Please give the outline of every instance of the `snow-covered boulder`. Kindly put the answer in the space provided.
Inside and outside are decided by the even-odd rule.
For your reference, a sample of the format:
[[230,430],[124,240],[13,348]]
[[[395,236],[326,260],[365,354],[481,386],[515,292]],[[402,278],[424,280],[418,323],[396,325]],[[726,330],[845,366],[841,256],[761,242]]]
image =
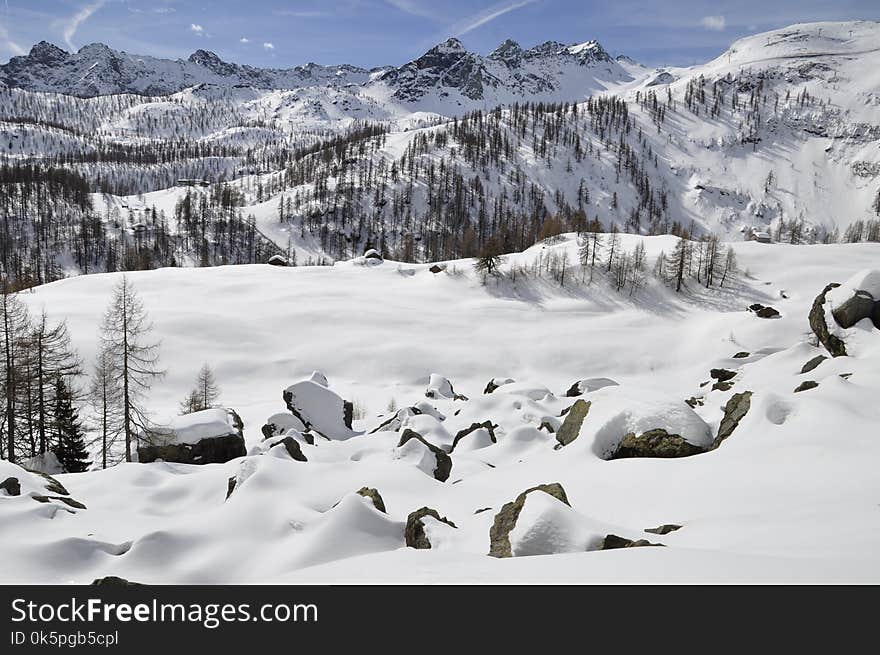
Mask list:
[[536,492],[540,492],[544,495],[548,495],[558,502],[570,507],[567,496],[561,484],[557,483],[550,483],[535,486],[520,493],[514,501],[506,503],[496,515],[490,530],[490,548],[488,555],[501,558],[514,556],[510,540],[510,534],[515,528],[528,496]]
[[828,321],[826,317],[826,300],[829,293],[840,286],[838,283],[830,283],[824,289],[814,300],[809,315],[809,325],[819,341],[833,357],[847,356],[845,342],[840,337],[830,331]]
[[406,429],[403,434],[397,446],[398,457],[401,459],[414,461],[419,468],[442,483],[448,480],[452,467],[452,460],[444,450],[428,442],[424,437],[410,429]]
[[370,261],[370,260],[379,262],[380,264],[383,260],[382,255],[375,249],[370,248],[366,251],[363,256],[365,260]]
[[268,265],[285,267],[289,265],[287,259],[281,255],[277,254],[269,258],[268,263],[267,261]]
[[[452,444],[450,452],[454,451],[457,449],[474,450],[490,446],[498,442],[494,430],[498,426],[487,420],[481,423],[473,423],[468,427],[457,432]],[[460,443],[464,439],[464,443]]]
[[290,431],[303,432],[306,430],[305,425],[295,416],[289,413],[278,413],[269,417],[264,425],[262,426],[261,431],[265,439],[288,434]]
[[442,399],[467,400],[467,397],[456,393],[450,380],[442,375],[431,373],[428,384],[425,392],[425,396],[432,399]]
[[405,542],[407,547],[418,549],[431,549],[434,544],[442,539],[443,533],[451,529],[457,529],[456,525],[445,517],[441,516],[436,510],[428,507],[422,507],[408,515],[405,530]]
[[378,490],[374,488],[367,487],[363,487],[356,492],[357,494],[369,499],[373,504],[376,509],[384,513],[387,513],[384,501]]
[[243,435],[243,422],[234,410],[223,408],[213,408],[173,418],[163,425],[152,426],[138,437],[138,462],[147,463],[158,460],[190,464],[222,463],[246,455],[246,450]]
[[541,401],[549,397],[552,398],[553,394],[548,388],[540,384],[525,382],[512,382],[500,386],[497,391],[503,393],[520,396],[536,401]]
[[45,453],[39,454],[33,457],[20,460],[20,465],[27,470],[54,475],[64,473],[64,468],[58,459],[55,453],[50,450]]
[[880,323],[877,319],[880,315],[880,270],[868,269],[859,272],[851,277],[844,283],[826,294],[826,299],[830,305],[833,318],[838,325],[845,329],[851,328],[864,319],[871,319],[875,327],[880,328]]
[[288,409],[303,425],[305,429],[316,432],[327,438],[335,440],[345,440],[355,435],[352,429],[353,405],[323,384],[310,379],[295,383],[283,391],[283,397]]
[[579,380],[573,383],[566,392],[566,397],[576,397],[609,386],[618,386],[618,382],[612,379],[599,377],[601,378],[591,378]]
[[511,378],[504,378],[496,377],[489,380],[489,381],[484,389],[483,394],[490,394],[500,387],[509,384],[516,382]]

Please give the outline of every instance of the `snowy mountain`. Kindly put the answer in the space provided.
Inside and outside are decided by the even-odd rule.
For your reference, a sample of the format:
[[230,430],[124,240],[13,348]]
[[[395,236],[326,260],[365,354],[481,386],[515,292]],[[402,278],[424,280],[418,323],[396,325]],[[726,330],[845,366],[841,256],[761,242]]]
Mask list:
[[[81,174],[96,194],[92,205],[111,230],[133,235],[132,207],[171,217],[187,194],[216,204],[220,196],[177,183],[182,178],[222,182],[237,199],[233,209],[279,248],[307,261],[346,259],[374,246],[407,261],[472,255],[494,235],[510,250],[525,248],[551,229],[579,229],[586,220],[641,234],[682,233],[740,238],[756,230],[790,242],[876,239],[880,213],[880,93],[880,24],[861,21],[803,24],[741,39],[713,62],[686,68],[648,69],[623,56],[612,59],[596,41],[568,46],[551,41],[527,50],[509,40],[485,57],[468,51],[454,38],[398,68],[309,67],[284,71],[260,71],[226,63],[201,50],[184,63],[138,58],[90,45],[74,56],[44,44],[6,66],[6,81],[39,88],[53,88],[57,81],[84,80],[98,88],[144,91],[161,78],[186,89],[167,95],[104,95],[86,98],[15,88],[0,89],[0,155],[7,164],[60,165]],[[59,251],[57,261],[68,275],[84,268]],[[178,251],[172,261],[198,261],[202,255]],[[167,265],[173,258],[166,252],[157,260]],[[99,257],[88,269],[106,267]],[[212,206],[215,217],[230,209]],[[172,233],[182,223],[168,220]]]

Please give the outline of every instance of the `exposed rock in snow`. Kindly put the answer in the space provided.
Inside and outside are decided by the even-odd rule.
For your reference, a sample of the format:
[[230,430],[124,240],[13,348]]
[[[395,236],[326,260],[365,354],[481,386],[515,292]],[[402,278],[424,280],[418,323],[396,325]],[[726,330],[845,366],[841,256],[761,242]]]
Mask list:
[[575,397],[609,386],[618,386],[617,382],[609,378],[589,378],[576,381],[569,388],[566,392],[566,397]]
[[592,402],[579,399],[571,406],[565,416],[563,423],[555,433],[557,440],[561,446],[567,445],[573,441],[578,437],[583,423],[590,410]]
[[846,329],[854,326],[863,319],[871,319],[875,327],[880,328],[880,323],[877,319],[880,314],[880,270],[868,269],[859,272],[849,278],[845,283],[826,294],[826,299],[830,304],[833,316],[838,325]]
[[497,442],[494,429],[498,425],[493,425],[492,421],[487,420],[481,423],[473,423],[468,427],[461,430],[456,434],[450,452],[452,452],[459,446],[459,442],[466,437],[469,437],[467,441],[468,449],[473,450],[480,448],[489,446]]
[[21,485],[17,477],[7,477],[0,485],[0,491],[4,492],[5,495],[10,496],[19,496],[21,492]]
[[104,577],[95,579],[91,584],[93,586],[97,586],[115,588],[120,588],[141,587],[146,586],[144,584],[130,581],[124,578],[116,576],[106,576]]
[[832,314],[837,324],[846,329],[851,328],[859,322],[865,319],[871,319],[874,312],[875,300],[873,296],[867,292],[859,290],[847,299],[833,308]]
[[[288,387],[283,393],[284,400],[292,414],[309,430],[316,432],[330,439],[341,440],[351,438],[355,434],[352,429],[353,405],[328,388],[323,384],[310,379],[296,383]],[[326,384],[326,378],[322,381]]]
[[720,424],[718,433],[712,444],[712,449],[716,448],[726,439],[730,436],[750,409],[752,392],[746,391],[741,393],[735,394],[729,399],[724,409],[724,415]]
[[622,548],[626,548],[650,546],[662,546],[662,544],[655,544],[643,539],[635,540],[629,539],[612,534],[608,534],[602,542],[600,550],[609,550]]
[[291,436],[287,436],[277,437],[267,441],[266,445],[269,445],[269,452],[278,446],[282,446],[284,450],[290,458],[296,461],[304,462],[308,461],[306,457],[303,453],[299,442]]
[[755,313],[759,318],[770,319],[778,318],[781,316],[778,310],[770,306],[766,306],[759,303],[756,303],[749,306],[749,310]]
[[830,283],[825,288],[815,299],[811,308],[809,315],[809,325],[819,341],[833,357],[847,356],[846,346],[843,340],[829,331],[829,327],[826,318],[826,297],[830,291],[839,287],[839,283]]
[[824,361],[828,359],[825,355],[817,355],[804,364],[799,374],[804,374],[809,372],[815,369]]
[[[433,476],[435,479],[441,482],[448,480],[452,467],[452,460],[446,452],[440,448],[430,443],[421,435],[410,429],[405,429],[397,445],[398,449],[406,449],[407,453],[416,450],[426,449],[430,459],[433,459],[433,462],[428,463],[426,472]],[[422,461],[424,464],[424,457]]]
[[190,464],[221,463],[246,455],[241,418],[232,410],[223,408],[213,408],[174,418],[165,425],[151,427],[140,436],[137,450],[139,463],[147,463],[158,460]]
[[801,383],[794,389],[794,393],[798,393],[804,391],[816,388],[820,385],[818,382],[811,380],[806,380]]
[[269,265],[285,267],[288,266],[288,262],[286,258],[281,255],[274,255],[269,258],[267,262]]
[[374,488],[363,487],[356,492],[356,493],[371,500],[376,509],[384,513],[387,513],[385,503],[378,490]]
[[540,384],[524,382],[512,382],[497,386],[497,392],[502,393],[520,396],[536,401],[540,401],[553,396],[552,392],[546,387]]
[[639,434],[629,433],[625,435],[616,451],[611,455],[610,459],[618,459],[638,457],[648,457],[669,458],[686,457],[705,452],[706,448],[689,443],[682,435],[668,433],[665,429],[657,428]]
[[444,399],[467,400],[467,397],[455,392],[451,382],[445,377],[438,374],[431,374],[427,388],[425,392],[425,396],[432,399]]
[[373,249],[368,249],[363,256],[365,260],[373,260],[377,261],[381,263],[383,261],[383,257],[381,255],[377,250]]
[[492,393],[501,386],[515,382],[512,378],[497,378],[493,378],[489,381],[484,389],[484,394],[490,394]]
[[428,507],[422,507],[408,515],[405,530],[405,538],[406,546],[417,549],[428,549],[432,548],[431,534],[436,532],[440,526],[447,526],[454,529],[456,525],[445,517],[441,517],[437,511]]
[[514,555],[510,540],[510,533],[516,527],[519,516],[523,509],[527,497],[534,492],[542,492],[570,507],[570,503],[562,486],[558,483],[550,483],[535,486],[524,491],[513,501],[506,503],[496,515],[490,530],[490,544],[489,555],[495,557],[510,557]]
[[265,439],[286,434],[290,431],[304,432],[306,428],[302,421],[295,416],[289,413],[278,413],[269,417],[264,425],[262,426],[261,431]]
[[654,534],[665,535],[671,532],[677,531],[683,527],[682,525],[674,524],[664,524],[654,528],[648,528],[643,531]]

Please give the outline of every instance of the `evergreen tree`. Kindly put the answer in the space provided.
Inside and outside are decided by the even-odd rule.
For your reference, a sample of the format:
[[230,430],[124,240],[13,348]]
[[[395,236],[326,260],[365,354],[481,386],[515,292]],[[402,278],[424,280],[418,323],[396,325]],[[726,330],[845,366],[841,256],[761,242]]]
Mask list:
[[180,406],[181,413],[184,414],[200,411],[214,407],[219,397],[219,389],[217,385],[213,371],[207,363],[204,363],[197,376],[195,387],[190,392]]
[[63,378],[57,378],[55,386],[55,403],[53,420],[56,444],[55,453],[64,470],[69,473],[76,473],[86,471],[89,465],[88,454],[85,444],[83,431],[78,412],[74,407],[72,393],[69,387]]

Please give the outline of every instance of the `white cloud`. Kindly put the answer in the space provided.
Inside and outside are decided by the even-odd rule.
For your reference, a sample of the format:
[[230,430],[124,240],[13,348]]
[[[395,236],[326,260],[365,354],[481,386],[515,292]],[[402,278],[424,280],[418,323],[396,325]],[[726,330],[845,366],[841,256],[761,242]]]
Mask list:
[[725,16],[705,16],[700,20],[700,24],[706,29],[714,31],[723,31],[726,26],[726,21]]
[[274,50],[275,47],[273,43],[269,42],[264,42],[263,44],[263,48],[267,50]]
[[455,36],[460,36],[476,29],[514,10],[533,4],[539,0],[518,0],[514,2],[509,1],[496,4],[455,24],[450,28],[449,32]]
[[199,24],[191,24],[190,28],[193,33],[199,34],[199,35],[203,33],[203,27]]
[[246,37],[241,37],[239,41],[241,42],[239,43],[246,44],[250,42],[250,40]]
[[73,38],[80,26],[92,16],[97,11],[104,6],[107,0],[96,0],[90,4],[84,6],[65,23],[63,27],[63,35],[66,43],[71,50],[77,50],[73,42]]

